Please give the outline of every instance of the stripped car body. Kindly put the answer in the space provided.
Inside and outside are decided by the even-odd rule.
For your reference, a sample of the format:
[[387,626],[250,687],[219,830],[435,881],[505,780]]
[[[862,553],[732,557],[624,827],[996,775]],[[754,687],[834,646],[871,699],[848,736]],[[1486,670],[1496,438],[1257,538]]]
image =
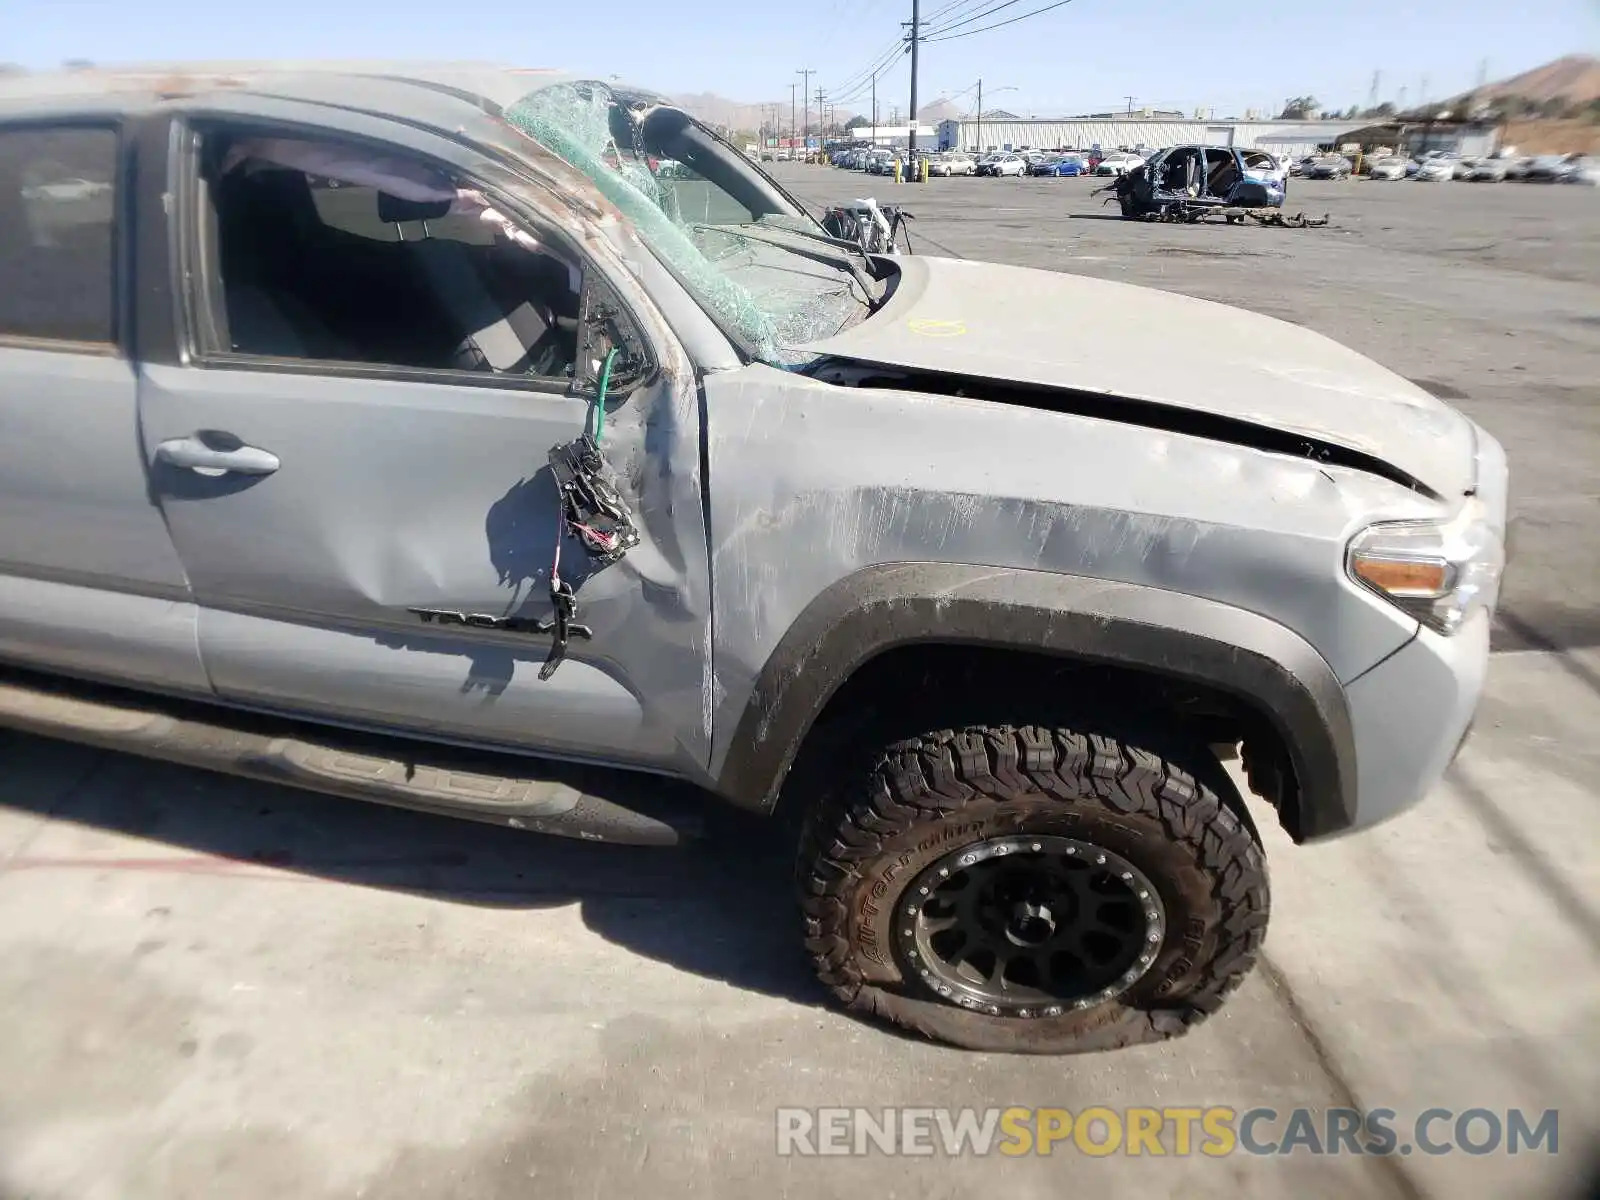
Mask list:
[[1281,208],[1285,200],[1286,180],[1275,159],[1263,152],[1196,145],[1179,145],[1157,152],[1146,162],[1126,172],[1104,190],[1113,192],[1125,218],[1152,220],[1170,218],[1198,219],[1207,210]]
[[[1507,499],[1505,454],[1484,430],[1390,371],[1308,330],[1222,305],[1060,273],[864,250],[830,232],[742,152],[652,93],[547,72],[348,65],[30,77],[0,90],[0,196],[16,161],[43,154],[92,184],[95,152],[119,199],[83,255],[46,243],[4,242],[25,265],[110,263],[106,325],[72,335],[0,326],[0,592],[0,658],[20,669],[0,685],[0,723],[310,788],[573,836],[670,842],[684,817],[652,806],[710,793],[757,812],[799,797],[809,950],[842,1001],[968,1046],[1081,1049],[1172,1035],[1205,1016],[1248,969],[1266,926],[1265,876],[1248,818],[1206,747],[1239,744],[1250,781],[1298,842],[1380,821],[1426,794],[1462,741],[1481,689]],[[1132,905],[1117,951],[1050,984],[1050,963],[975,983],[968,961],[923,985],[904,957],[938,953],[940,929],[891,953],[880,902],[962,843],[987,862],[1037,823],[1053,832],[1019,848],[1064,863],[1097,841],[1162,891],[1165,907]],[[854,790],[830,778],[815,804],[801,783],[851,767],[861,742],[890,745]],[[1065,922],[1030,900],[1016,936],[1043,946]],[[1108,757],[1090,783],[1085,730]]]

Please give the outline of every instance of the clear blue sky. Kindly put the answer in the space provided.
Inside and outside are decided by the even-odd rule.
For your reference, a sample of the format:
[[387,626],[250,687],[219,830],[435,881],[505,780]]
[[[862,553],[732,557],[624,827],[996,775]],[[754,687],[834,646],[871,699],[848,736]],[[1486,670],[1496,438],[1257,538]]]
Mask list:
[[[619,75],[631,82],[669,92],[712,92],[743,102],[787,101],[797,67],[817,67],[814,83],[837,93],[893,43],[911,0],[609,0],[547,0],[483,4],[406,0],[0,0],[0,59],[46,68],[71,57],[109,63],[156,59],[293,57],[482,58]],[[1055,10],[1005,28],[923,47],[922,101],[960,93],[981,76],[994,105],[1026,114],[1077,113],[1145,104],[1167,108],[1215,107],[1219,117],[1309,93],[1330,108],[1366,103],[1375,71],[1381,71],[1380,98],[1410,103],[1445,96],[1471,87],[1485,61],[1491,79],[1519,72],[1563,54],[1600,50],[1600,0],[1300,0],[1207,4],[1184,0],[1074,0]],[[906,103],[908,71],[902,56],[879,79],[880,108]],[[923,0],[924,17],[949,9],[933,26],[1006,0]],[[1051,0],[1015,0],[966,31],[1041,7]],[[866,92],[850,108],[869,108]]]

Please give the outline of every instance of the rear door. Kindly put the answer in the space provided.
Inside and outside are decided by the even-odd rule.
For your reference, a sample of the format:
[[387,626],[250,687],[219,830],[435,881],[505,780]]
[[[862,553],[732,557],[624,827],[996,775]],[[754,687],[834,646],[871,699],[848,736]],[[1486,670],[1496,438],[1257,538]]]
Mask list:
[[1242,177],[1239,160],[1235,150],[1211,148],[1205,150],[1204,189],[1203,194],[1219,199],[1226,198]]
[[[547,453],[583,433],[593,405],[565,378],[532,365],[507,372],[423,362],[450,305],[402,266],[421,244],[446,252],[493,234],[482,220],[386,213],[374,187],[246,161],[240,190],[203,174],[245,139],[304,138],[328,161],[490,171],[466,148],[417,130],[330,109],[240,98],[241,112],[179,129],[184,152],[172,189],[182,202],[192,348],[181,363],[150,370],[141,407],[153,479],[200,605],[201,648],[218,693],[241,704],[425,736],[685,770],[706,760],[700,716],[710,635],[693,376],[659,339],[646,341],[628,306],[603,299],[647,369],[612,399],[602,438],[643,541],[620,562],[598,569],[565,537]],[[575,589],[587,640],[574,630],[563,663],[541,679],[550,643],[550,584],[560,546],[559,576]],[[604,284],[601,269],[567,245],[552,289]],[[273,205],[230,209],[257,185],[271,188]],[[268,239],[254,260],[232,241],[237,234]],[[528,235],[544,249],[562,240],[554,223]],[[245,340],[240,317],[265,314]]]
[[208,690],[196,647],[194,606],[160,510],[148,489],[139,442],[136,373],[126,301],[132,261],[134,203],[128,187],[136,152],[117,117],[107,112],[18,121],[0,118],[0,656],[41,667],[189,691]]

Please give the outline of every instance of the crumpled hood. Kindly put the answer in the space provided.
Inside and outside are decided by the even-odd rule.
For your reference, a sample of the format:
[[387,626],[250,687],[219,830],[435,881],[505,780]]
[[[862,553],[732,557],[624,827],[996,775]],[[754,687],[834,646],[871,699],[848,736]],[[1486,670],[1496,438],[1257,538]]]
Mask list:
[[1241,309],[1158,290],[1057,272],[916,255],[895,260],[903,275],[891,300],[868,320],[807,350],[892,366],[939,371],[1116,396],[1245,421],[1355,450],[1390,464],[1448,498],[1473,488],[1475,439],[1468,419],[1400,376],[1330,339],[1295,325]]

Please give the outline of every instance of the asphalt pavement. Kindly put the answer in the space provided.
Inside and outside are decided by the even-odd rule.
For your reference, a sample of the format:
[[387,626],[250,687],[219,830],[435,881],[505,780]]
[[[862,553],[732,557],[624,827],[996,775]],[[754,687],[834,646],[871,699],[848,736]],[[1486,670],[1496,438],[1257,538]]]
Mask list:
[[[556,841],[313,796],[3,733],[0,737],[0,1200],[207,1200],[659,1195],[840,1197],[1095,1196],[1541,1198],[1573,1195],[1600,1133],[1600,545],[1600,192],[1571,186],[1294,183],[1289,207],[1334,218],[1323,230],[1152,226],[1116,221],[1083,180],[955,180],[903,186],[817,167],[779,166],[780,178],[812,203],[871,195],[908,206],[917,248],[1113,278],[1240,304],[1329,333],[1457,403],[1504,441],[1512,458],[1516,551],[1478,729],[1435,797],[1380,829],[1322,846],[1293,848],[1262,811],[1275,905],[1263,966],[1219,1015],[1175,1043],[1068,1060],[976,1055],[929,1045],[847,1019],[827,1006],[797,949],[781,849],[756,825],[741,850],[641,851]],[[1557,1153],[1276,1154],[1092,1156],[1066,1145],[1047,1157],[780,1156],[776,1108],[826,1106],[1197,1106],[1393,1109],[1404,1132],[1427,1109],[1560,1112]]]

